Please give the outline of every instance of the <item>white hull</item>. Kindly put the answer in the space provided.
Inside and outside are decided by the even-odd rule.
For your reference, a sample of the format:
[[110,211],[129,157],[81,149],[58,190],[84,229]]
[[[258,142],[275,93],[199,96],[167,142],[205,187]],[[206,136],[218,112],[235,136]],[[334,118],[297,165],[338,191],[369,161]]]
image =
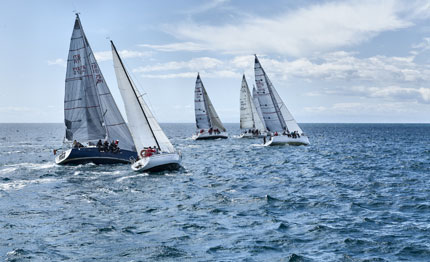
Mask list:
[[72,150],[73,149],[69,149],[67,150],[63,152],[62,152],[55,157],[55,163],[57,164],[61,164],[65,161],[64,160],[68,159],[69,156]]
[[267,136],[267,133],[262,133],[258,135],[254,135],[251,133],[243,133],[238,137],[241,138],[262,138]]
[[198,133],[197,135],[193,135],[192,139],[193,138],[195,140],[204,140],[213,139],[217,139],[219,138],[224,139],[228,138],[228,133],[226,132],[221,132],[217,134],[214,133],[210,134],[207,132],[203,132],[205,133]]
[[133,163],[131,166],[134,171],[142,172],[145,171],[155,171],[172,170],[180,168],[181,156],[177,153],[162,153],[160,154],[156,154],[149,157],[145,157]]
[[270,140],[264,144],[264,146],[268,146],[283,145],[287,144],[290,145],[309,145],[310,143],[308,137],[303,135],[298,138],[289,137],[284,135],[279,135],[281,136],[272,136]]

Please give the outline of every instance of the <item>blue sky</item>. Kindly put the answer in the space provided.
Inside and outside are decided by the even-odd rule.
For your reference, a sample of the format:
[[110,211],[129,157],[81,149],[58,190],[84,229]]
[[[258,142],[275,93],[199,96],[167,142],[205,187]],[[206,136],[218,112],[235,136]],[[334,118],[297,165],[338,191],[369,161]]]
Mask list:
[[65,65],[75,16],[73,11],[78,10],[88,39],[108,84],[119,106],[123,108],[115,78],[108,38],[114,41],[135,81],[139,86],[160,122],[194,122],[193,92],[198,71],[222,122],[239,122],[239,94],[242,73],[246,74],[249,86],[253,83],[253,53],[258,54],[262,64],[281,96],[298,122],[430,122],[430,2],[421,0],[353,1],[247,1],[243,0],[169,1],[18,1],[0,1],[0,32],[2,36],[0,43],[0,122],[63,122],[63,108]]

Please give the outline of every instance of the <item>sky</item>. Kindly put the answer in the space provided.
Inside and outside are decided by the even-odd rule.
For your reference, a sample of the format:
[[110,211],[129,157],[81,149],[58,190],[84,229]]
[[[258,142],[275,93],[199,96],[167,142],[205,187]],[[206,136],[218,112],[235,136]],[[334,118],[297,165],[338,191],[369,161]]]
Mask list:
[[193,101],[196,76],[199,72],[206,89],[222,121],[228,123],[239,123],[239,98],[242,77],[244,73],[251,88],[254,82],[253,55],[257,54],[266,73],[291,112],[299,123],[430,123],[430,2],[426,0],[347,1],[275,0],[271,1],[229,0],[109,1],[93,0],[44,1],[0,0],[0,58],[0,123],[62,123],[64,118],[63,108],[66,61],[75,18],[75,12],[79,12],[84,30],[108,85],[124,116],[123,105],[115,77],[109,40],[114,42],[124,62],[159,122],[194,123]]

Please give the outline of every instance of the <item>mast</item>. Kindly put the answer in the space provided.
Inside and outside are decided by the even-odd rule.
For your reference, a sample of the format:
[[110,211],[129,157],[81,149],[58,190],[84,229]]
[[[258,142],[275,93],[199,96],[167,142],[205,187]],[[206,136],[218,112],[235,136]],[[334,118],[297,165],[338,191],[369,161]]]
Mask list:
[[161,150],[161,148],[158,141],[150,124],[146,114],[139,100],[139,98],[137,94],[135,88],[134,90],[133,85],[128,73],[125,69],[124,65],[121,58],[118,54],[117,50],[112,40],[111,39],[111,44],[114,50],[117,55],[123,69],[127,77],[127,79],[131,86],[134,94],[136,98],[139,103],[139,105],[144,116],[146,121],[147,122],[152,135],[153,136],[159,150]]
[[105,139],[109,138],[109,133],[107,127],[105,118],[105,114],[102,110],[102,105],[98,89],[97,84],[94,80],[94,74],[92,66],[89,60],[88,55],[87,48],[89,48],[91,52],[93,52],[92,51],[89,45],[87,45],[88,43],[86,36],[81,23],[80,18],[78,13],[76,13],[77,21],[78,19],[80,29],[83,37],[83,43],[85,50],[85,58],[90,68],[93,82],[94,84],[94,86],[97,90],[97,97],[99,104],[99,108],[101,117],[103,122],[102,123],[106,133],[105,138]]

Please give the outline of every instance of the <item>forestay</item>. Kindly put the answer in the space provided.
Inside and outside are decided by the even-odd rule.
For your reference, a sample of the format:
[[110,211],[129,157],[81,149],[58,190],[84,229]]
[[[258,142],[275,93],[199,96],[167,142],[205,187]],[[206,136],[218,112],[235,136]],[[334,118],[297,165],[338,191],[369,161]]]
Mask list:
[[261,131],[265,129],[255,106],[248,87],[246,80],[245,75],[243,75],[241,91],[240,96],[240,129],[257,129]]
[[278,94],[264,70],[261,65],[256,55],[255,57],[255,64],[254,68],[255,72],[255,79],[257,87],[257,95],[265,123],[268,130],[273,132],[277,131],[280,132],[284,130],[287,130],[291,132],[297,131],[302,134],[302,131],[287,108]]
[[143,147],[157,147],[163,152],[167,152],[171,153],[175,151],[173,146],[159,125],[140,93],[131,79],[123,64],[121,59],[112,41],[111,42],[114,65],[119,90],[123,99],[126,111],[129,126],[136,148],[139,152],[145,148]]
[[218,129],[221,131],[225,132],[226,130],[214,108],[208,95],[201,80],[199,74],[197,77],[195,91],[195,108],[196,124],[198,129],[207,129],[211,128]]
[[77,140],[81,142],[86,141],[90,141],[94,142],[100,139],[105,140],[119,140],[121,149],[134,150],[132,138],[129,130],[117,107],[98,65],[84,32],[78,15],[77,13],[71,40],[67,64],[65,87],[65,98],[64,103],[66,134],[65,139],[68,141]]

